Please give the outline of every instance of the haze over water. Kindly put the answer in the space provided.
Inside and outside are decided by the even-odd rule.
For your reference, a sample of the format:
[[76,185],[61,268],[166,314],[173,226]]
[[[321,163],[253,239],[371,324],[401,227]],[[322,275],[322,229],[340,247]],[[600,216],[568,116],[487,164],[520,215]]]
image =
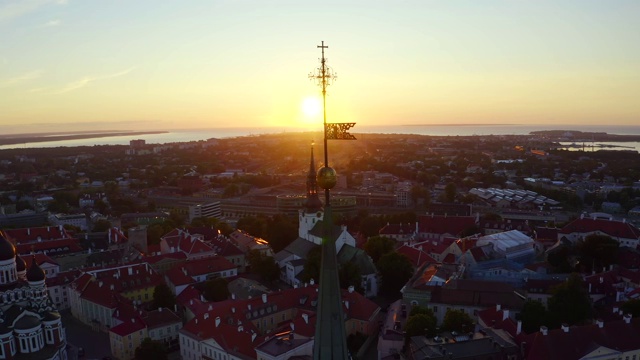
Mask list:
[[[512,135],[526,135],[533,131],[550,130],[571,130],[587,132],[605,132],[610,134],[631,135],[640,135],[640,126],[603,126],[551,125],[499,125],[493,124],[477,125],[473,124],[445,125],[424,125],[364,126],[356,125],[351,132],[355,134],[410,134],[436,136],[463,136]],[[212,138],[226,138],[267,134],[307,132],[320,132],[322,125],[304,128],[278,127],[241,128],[216,128],[196,130],[173,130],[166,133],[103,137],[69,140],[26,143],[0,146],[0,149],[23,148],[40,148],[65,146],[69,147],[80,146],[109,145],[128,145],[130,140],[143,139],[149,144],[158,144],[206,140]],[[633,147],[640,152],[640,143],[634,142],[625,142],[617,144]]]

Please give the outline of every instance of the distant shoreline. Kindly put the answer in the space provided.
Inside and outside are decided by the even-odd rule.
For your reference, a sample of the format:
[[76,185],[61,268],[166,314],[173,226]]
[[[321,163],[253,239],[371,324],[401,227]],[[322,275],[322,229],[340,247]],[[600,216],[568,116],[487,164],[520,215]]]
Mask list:
[[167,131],[120,131],[116,132],[104,131],[96,131],[92,132],[80,132],[76,133],[65,132],[64,135],[56,135],[62,133],[49,133],[27,134],[17,134],[0,136],[0,146],[5,145],[12,145],[25,143],[33,143],[70,140],[85,139],[109,137],[122,136],[131,136],[170,133]]

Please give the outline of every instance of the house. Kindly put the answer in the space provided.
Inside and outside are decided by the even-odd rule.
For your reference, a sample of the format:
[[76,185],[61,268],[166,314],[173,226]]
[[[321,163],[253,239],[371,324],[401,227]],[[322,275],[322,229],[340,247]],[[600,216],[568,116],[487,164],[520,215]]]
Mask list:
[[208,258],[193,260],[188,260],[180,265],[171,269],[166,272],[165,276],[167,284],[172,290],[174,294],[178,295],[185,289],[187,285],[201,282],[218,277],[226,278],[235,277],[237,274],[237,267],[221,256],[216,256]]
[[186,231],[181,229],[175,229],[161,237],[160,245],[162,254],[181,252],[185,254],[188,259],[200,259],[215,256],[216,254],[214,248],[212,247],[203,240],[203,236],[193,235]]
[[148,337],[163,344],[168,348],[175,348],[178,344],[178,337],[179,331],[182,327],[182,319],[170,309],[161,307],[151,311],[136,308],[130,309],[131,305],[125,304],[121,304],[114,315],[114,324],[116,325],[109,329],[109,336],[111,349],[111,353],[118,359],[127,360],[134,359],[135,349],[140,346],[143,340]]
[[625,247],[637,248],[640,243],[640,229],[625,221],[617,221],[610,217],[606,219],[599,218],[594,216],[590,218],[581,215],[581,219],[577,219],[564,226],[558,233],[558,240],[564,241],[568,241],[574,244],[579,241],[590,235],[603,235],[608,236],[619,242],[621,247]]
[[14,243],[19,254],[27,255],[33,253],[44,253],[50,256],[60,255],[72,253],[81,252],[82,248],[78,245],[78,240],[74,238],[64,229],[62,225],[57,226],[53,226],[13,229],[5,229],[3,233],[6,239]]
[[526,359],[531,360],[600,359],[631,359],[640,357],[640,318],[632,319],[631,315],[625,315],[623,319],[607,322],[599,320],[594,324],[579,326],[569,326],[565,324],[559,329],[552,329],[542,326],[539,332],[533,333],[523,337],[521,342],[524,348]]
[[417,224],[408,223],[404,224],[391,224],[387,223],[386,225],[379,230],[379,235],[385,237],[393,239],[399,242],[408,242],[412,240],[416,237],[417,233]]
[[162,283],[162,278],[146,263],[141,263],[105,268],[101,268],[88,270],[73,282],[68,292],[71,313],[75,318],[99,331],[107,331],[114,325],[112,316],[120,302],[135,301],[139,303],[151,301],[156,286]]
[[418,223],[417,238],[420,240],[441,240],[445,238],[458,238],[462,236],[465,231],[471,229],[477,225],[477,218],[473,216],[458,216],[436,215],[432,214],[430,215],[422,215],[418,217]]

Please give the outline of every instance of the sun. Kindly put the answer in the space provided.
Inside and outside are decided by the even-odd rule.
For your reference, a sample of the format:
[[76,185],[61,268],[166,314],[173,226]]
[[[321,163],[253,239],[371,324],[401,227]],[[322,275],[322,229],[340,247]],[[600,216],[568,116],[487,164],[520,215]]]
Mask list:
[[320,100],[316,97],[310,96],[304,99],[301,105],[302,111],[307,119],[307,120],[311,120],[315,118],[320,112],[321,108]]

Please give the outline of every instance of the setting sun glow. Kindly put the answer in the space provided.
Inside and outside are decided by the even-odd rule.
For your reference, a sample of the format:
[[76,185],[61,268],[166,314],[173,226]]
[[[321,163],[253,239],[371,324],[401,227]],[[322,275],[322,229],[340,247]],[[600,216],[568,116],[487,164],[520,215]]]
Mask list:
[[307,120],[313,120],[316,116],[320,114],[321,109],[321,105],[320,100],[316,97],[308,97],[303,100],[302,105],[302,110]]

